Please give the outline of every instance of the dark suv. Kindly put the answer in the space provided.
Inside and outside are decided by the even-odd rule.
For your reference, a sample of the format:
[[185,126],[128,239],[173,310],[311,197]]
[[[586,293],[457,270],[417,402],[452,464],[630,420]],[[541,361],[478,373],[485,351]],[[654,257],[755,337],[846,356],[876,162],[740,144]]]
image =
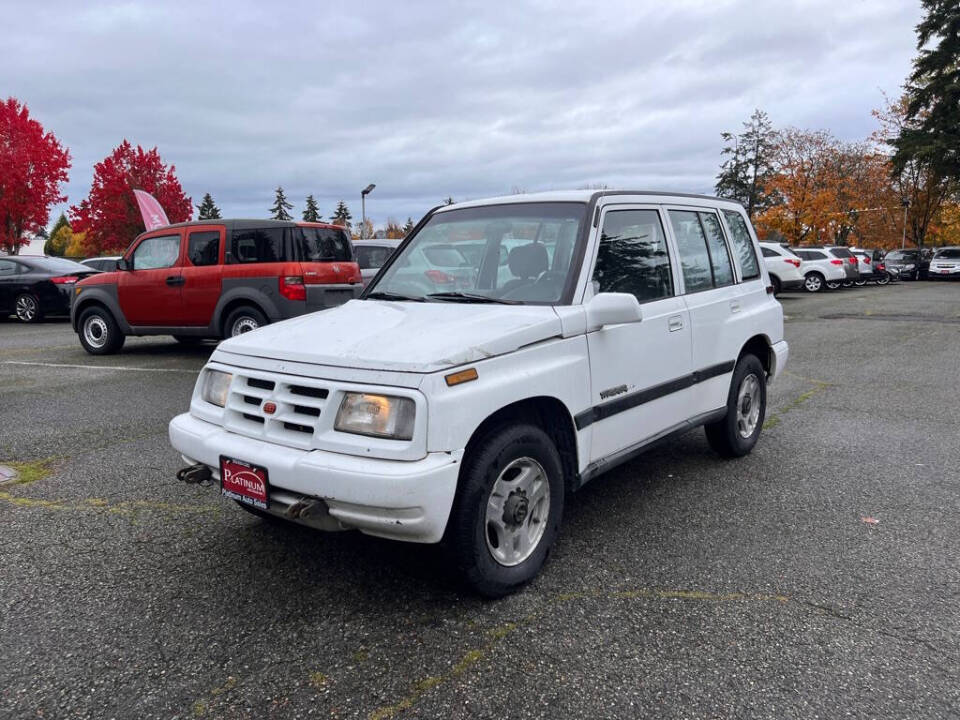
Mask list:
[[885,256],[884,261],[887,269],[895,273],[902,279],[918,280],[927,278],[930,262],[928,258],[915,249],[893,250]]
[[106,354],[118,351],[127,335],[172,335],[180,342],[235,336],[275,321],[338,305],[360,294],[361,276],[347,231],[342,227],[328,224],[254,220],[211,220],[172,225],[139,235],[119,261],[117,271],[98,274],[78,283],[70,318],[84,348],[92,354]]

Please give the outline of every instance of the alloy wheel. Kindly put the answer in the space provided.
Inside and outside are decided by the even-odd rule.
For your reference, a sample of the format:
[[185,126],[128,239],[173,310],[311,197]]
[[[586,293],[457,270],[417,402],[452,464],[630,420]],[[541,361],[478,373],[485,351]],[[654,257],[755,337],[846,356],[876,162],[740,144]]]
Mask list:
[[24,322],[31,322],[36,319],[38,310],[37,302],[31,295],[22,295],[17,298],[15,310],[18,319]]
[[756,375],[752,373],[745,376],[738,391],[737,404],[737,431],[741,438],[750,438],[755,431],[759,420],[761,408],[760,397],[760,384]]

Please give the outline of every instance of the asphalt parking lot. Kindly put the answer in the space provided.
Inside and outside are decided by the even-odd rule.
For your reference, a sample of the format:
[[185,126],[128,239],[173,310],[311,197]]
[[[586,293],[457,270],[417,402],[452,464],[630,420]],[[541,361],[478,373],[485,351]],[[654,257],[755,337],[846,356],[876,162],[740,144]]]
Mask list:
[[905,283],[782,299],[792,355],[788,373],[772,387],[765,432],[751,457],[720,462],[695,431],[595,481],[569,500],[559,542],[540,577],[522,593],[496,602],[464,595],[444,571],[436,548],[389,543],[353,533],[327,534],[261,521],[219,498],[214,488],[185,487],[173,478],[182,463],[167,442],[167,421],[183,410],[211,346],[186,350],[169,338],[129,339],[123,353],[101,359],[85,355],[66,322],[0,323],[0,462],[20,470],[20,482],[0,486],[0,717],[93,718],[427,717],[928,718],[960,717],[960,404],[960,283]]

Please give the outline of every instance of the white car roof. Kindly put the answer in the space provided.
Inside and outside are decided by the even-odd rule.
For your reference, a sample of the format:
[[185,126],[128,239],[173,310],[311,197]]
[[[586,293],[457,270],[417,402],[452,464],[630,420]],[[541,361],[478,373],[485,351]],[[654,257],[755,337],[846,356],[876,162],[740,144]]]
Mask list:
[[661,191],[639,190],[611,190],[569,190],[519,194],[466,201],[440,207],[436,212],[442,212],[455,209],[500,204],[508,204],[542,202],[575,202],[588,203],[595,195],[607,199],[625,196],[632,199],[642,196],[637,202],[664,203],[683,205],[707,205],[725,206],[735,209],[742,208],[741,204],[735,201],[709,196]]

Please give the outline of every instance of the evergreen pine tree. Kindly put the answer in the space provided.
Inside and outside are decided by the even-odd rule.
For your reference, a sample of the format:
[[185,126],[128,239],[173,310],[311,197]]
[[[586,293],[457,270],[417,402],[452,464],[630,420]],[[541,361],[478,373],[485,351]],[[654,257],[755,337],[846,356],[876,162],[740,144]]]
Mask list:
[[721,153],[728,158],[722,163],[715,188],[719,196],[739,201],[743,205],[751,219],[771,205],[774,199],[764,190],[767,182],[774,172],[774,154],[776,142],[776,134],[765,112],[756,109],[748,121],[743,123],[744,131],[738,135],[727,132],[722,133],[721,137],[727,143]]
[[895,149],[891,161],[894,183],[903,184],[904,178],[914,181],[905,184],[921,185],[924,192],[914,195],[914,200],[926,200],[910,210],[911,233],[915,242],[922,247],[930,222],[946,198],[955,193],[960,182],[960,7],[955,0],[920,0],[926,15],[916,28],[918,54],[913,63],[913,70],[906,87],[906,115],[896,136],[887,141]]
[[205,193],[201,204],[196,206],[198,210],[198,219],[200,220],[221,219],[220,209],[216,206],[210,193]]
[[282,187],[279,185],[275,192],[275,200],[274,205],[270,208],[271,218],[275,220],[288,221],[292,220],[292,217],[288,211],[292,209],[293,205],[287,201]]
[[334,213],[331,217],[331,221],[335,224],[342,225],[348,228],[351,227],[352,216],[345,202],[343,200],[339,201]]
[[408,235],[412,231],[415,226],[415,224],[411,217],[408,216],[408,218],[403,228],[403,233],[404,237]]
[[313,195],[308,195],[305,202],[305,209],[302,215],[303,221],[308,222],[321,222],[322,220],[319,212],[319,208]]

